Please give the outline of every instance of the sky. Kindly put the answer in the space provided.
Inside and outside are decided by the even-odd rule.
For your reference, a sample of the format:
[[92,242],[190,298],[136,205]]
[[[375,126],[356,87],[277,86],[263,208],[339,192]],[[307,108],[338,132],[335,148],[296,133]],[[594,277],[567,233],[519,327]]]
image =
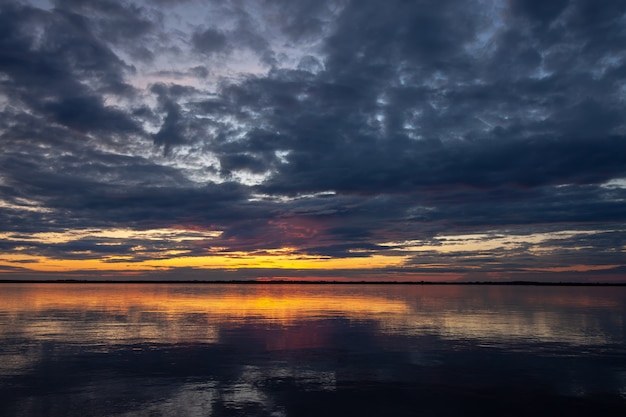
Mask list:
[[471,281],[512,280],[613,282],[626,280],[626,1],[605,0],[385,0],[202,0],[0,0],[0,279],[287,279]]

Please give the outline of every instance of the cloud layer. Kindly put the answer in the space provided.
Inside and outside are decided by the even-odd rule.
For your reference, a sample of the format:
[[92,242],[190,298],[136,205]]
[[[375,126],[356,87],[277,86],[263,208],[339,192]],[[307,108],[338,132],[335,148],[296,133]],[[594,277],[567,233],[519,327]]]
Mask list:
[[[601,273],[619,277],[619,265],[625,265],[626,127],[623,108],[626,95],[625,31],[626,4],[609,0],[416,1],[319,1],[136,1],[32,0],[3,3],[0,7],[0,269],[28,273],[57,260],[99,260],[110,264],[150,262],[179,256],[181,265],[196,258],[282,256],[296,266],[267,265],[302,275],[300,260],[371,260],[373,269],[362,274],[421,276],[437,272],[446,277],[510,277],[512,273]],[[357,275],[355,267],[319,264],[318,276],[336,268],[339,274]]]

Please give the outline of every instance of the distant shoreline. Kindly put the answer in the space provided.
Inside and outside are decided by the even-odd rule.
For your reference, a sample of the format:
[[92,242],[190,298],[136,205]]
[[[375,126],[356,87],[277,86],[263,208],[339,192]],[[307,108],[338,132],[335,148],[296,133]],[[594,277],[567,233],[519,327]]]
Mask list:
[[83,280],[71,279],[49,280],[26,280],[7,279],[0,280],[0,284],[13,284],[17,283],[32,284],[169,284],[220,285],[267,285],[265,284],[274,285],[409,285],[413,286],[418,285],[440,285],[448,286],[452,285],[467,286],[576,286],[601,287],[626,286],[626,282],[622,283],[608,283],[604,282],[596,283],[558,282],[516,281],[493,282],[487,281],[447,282],[413,281],[409,282],[395,281],[326,281],[322,280],[308,281],[272,280],[254,280],[212,281],[190,280],[175,281],[169,280],[164,281],[150,280]]

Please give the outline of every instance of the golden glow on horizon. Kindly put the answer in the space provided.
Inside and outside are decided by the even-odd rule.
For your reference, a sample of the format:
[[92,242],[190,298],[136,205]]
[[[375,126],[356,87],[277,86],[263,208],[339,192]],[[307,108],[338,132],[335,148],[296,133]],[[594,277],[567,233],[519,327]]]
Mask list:
[[225,254],[210,256],[177,256],[177,251],[171,251],[168,258],[132,262],[133,256],[111,256],[98,259],[55,259],[22,254],[9,254],[0,256],[0,266],[20,266],[34,271],[49,272],[61,272],[85,270],[94,270],[109,271],[113,270],[136,271],[151,271],[184,267],[206,269],[244,269],[248,268],[305,269],[367,269],[391,267],[401,267],[408,258],[404,256],[393,256],[375,255],[368,257],[342,258],[324,258],[309,256],[287,254],[265,255],[256,255],[243,252],[232,252]]
[[[7,275],[13,272],[70,272],[74,271],[145,272],[182,268],[209,269],[361,270],[409,267],[412,259],[422,253],[428,254],[424,262],[417,265],[420,270],[442,270],[457,266],[458,259],[449,257],[438,260],[432,258],[438,254],[449,254],[474,260],[475,264],[462,263],[461,267],[464,272],[480,271],[490,264],[477,264],[482,257],[501,258],[509,255],[511,251],[525,251],[537,257],[549,256],[551,252],[562,250],[577,250],[574,246],[560,247],[560,242],[582,235],[590,235],[608,232],[589,230],[573,231],[569,230],[521,235],[516,235],[493,231],[482,233],[459,235],[442,235],[423,240],[390,241],[378,244],[379,250],[352,250],[353,256],[344,258],[303,254],[297,247],[288,246],[279,248],[257,249],[253,251],[231,251],[224,239],[219,239],[223,232],[218,230],[199,230],[183,225],[176,227],[146,230],[136,230],[125,228],[67,230],[63,232],[44,232],[28,234],[10,233],[0,233],[0,239],[16,244],[12,252],[0,254],[0,266]],[[552,266],[520,268],[529,272],[582,272],[614,269],[620,265],[566,265],[552,264]],[[59,252],[59,258],[36,255],[39,246],[78,243],[87,239],[93,247],[89,249]],[[302,225],[292,230],[285,226],[285,233],[292,233],[300,239],[316,233],[313,225]],[[115,255],[109,250],[99,253],[98,246],[114,247],[119,245],[120,249]]]
[[[0,255],[0,267],[16,267],[39,272],[102,271],[151,271],[177,268],[222,269],[270,268],[281,269],[369,269],[402,266],[408,257],[404,256],[373,255],[368,257],[334,258],[294,254],[297,248],[291,247],[275,248],[250,252],[230,251],[225,247],[208,247],[206,256],[185,256],[191,252],[185,248],[159,251],[155,250],[149,251],[145,246],[139,243],[131,248],[129,255],[120,254],[83,259],[60,259],[34,255],[26,253],[28,243],[61,244],[83,239],[100,239],[99,244],[110,246],[121,245],[131,240],[177,242],[213,240],[221,235],[222,231],[198,231],[182,229],[156,229],[143,231],[128,229],[92,229],[70,230],[60,233],[45,232],[22,235],[7,233],[0,234],[0,240],[25,242],[13,252]],[[73,251],[70,255],[90,256],[90,251]]]

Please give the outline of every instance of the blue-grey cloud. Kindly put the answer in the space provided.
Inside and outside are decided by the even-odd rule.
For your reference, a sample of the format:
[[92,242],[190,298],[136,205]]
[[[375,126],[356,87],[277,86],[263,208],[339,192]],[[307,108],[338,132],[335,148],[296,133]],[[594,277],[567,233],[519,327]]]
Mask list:
[[384,244],[405,241],[433,242],[440,237],[482,233],[493,238],[498,232],[531,238],[539,233],[579,230],[588,234],[561,238],[539,255],[523,244],[507,250],[407,253],[406,272],[427,264],[443,264],[441,271],[525,269],[530,264],[556,268],[579,263],[595,266],[623,264],[626,127],[623,116],[626,61],[622,51],[626,36],[622,29],[626,6],[617,1],[395,1],[382,5],[376,1],[115,1],[60,0],[48,3],[27,0],[0,5],[0,233],[64,232],[71,229],[192,227],[223,232],[214,242],[195,245],[164,242],[160,247],[135,241],[111,247],[88,240],[45,246],[14,238],[2,251],[19,250],[53,258],[133,255],[132,246],[146,248],[135,260],[157,258],[170,249],[203,256],[212,246],[224,252],[255,251],[291,247],[299,256],[358,257],[385,254],[399,256],[401,248]]

